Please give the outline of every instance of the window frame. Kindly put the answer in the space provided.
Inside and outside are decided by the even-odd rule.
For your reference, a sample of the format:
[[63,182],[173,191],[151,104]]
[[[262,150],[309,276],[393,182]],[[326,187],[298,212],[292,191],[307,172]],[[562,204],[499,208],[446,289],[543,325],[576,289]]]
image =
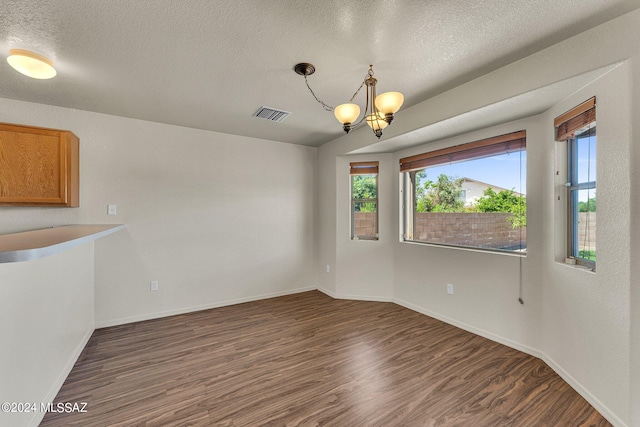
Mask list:
[[578,191],[596,189],[597,181],[579,182],[578,154],[577,145],[584,133],[588,131],[587,139],[595,136],[596,152],[596,167],[597,165],[597,143],[596,120],[596,97],[594,96],[559,116],[554,119],[555,137],[556,141],[565,142],[567,157],[567,190],[566,195],[567,199],[566,212],[566,250],[567,258],[575,260],[576,264],[596,271],[596,261],[579,257],[578,229],[579,201]]
[[526,245],[522,252],[503,249],[435,242],[431,242],[412,239],[416,228],[416,172],[435,166],[457,162],[462,162],[491,157],[514,152],[526,151],[526,130],[522,130],[475,141],[469,142],[455,146],[416,155],[400,159],[400,178],[402,185],[401,198],[402,214],[403,220],[401,242],[410,243],[492,253],[496,253],[515,256],[527,256]]
[[[350,163],[349,195],[351,200],[350,205],[350,236],[351,240],[358,240],[375,241],[379,240],[379,205],[378,201],[379,191],[379,162],[375,161],[369,162],[354,162]],[[375,233],[371,235],[356,236],[356,212],[355,208],[357,203],[371,203],[375,204]],[[376,187],[376,198],[364,198],[354,199],[353,192],[354,181],[356,176],[374,176]]]
[[[567,249],[568,257],[576,260],[576,264],[589,268],[595,271],[596,265],[596,261],[580,257],[579,236],[578,226],[579,222],[579,191],[584,190],[595,190],[597,186],[597,180],[591,181],[580,182],[578,177],[579,173],[578,160],[578,149],[577,144],[580,137],[572,137],[567,140],[567,158],[568,162],[567,171],[567,239]],[[586,138],[595,137],[596,151],[597,154],[597,133],[595,125],[587,130],[588,134]]]

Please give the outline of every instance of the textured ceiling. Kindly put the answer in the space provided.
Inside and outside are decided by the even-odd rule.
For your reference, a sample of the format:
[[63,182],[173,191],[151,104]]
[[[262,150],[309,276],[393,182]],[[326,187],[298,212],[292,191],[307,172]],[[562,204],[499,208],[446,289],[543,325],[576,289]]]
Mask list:
[[[164,0],[0,0],[0,51],[6,56],[10,48],[30,49],[54,59],[59,76],[47,81],[32,80],[13,71],[4,60],[0,62],[0,97],[61,106],[190,127],[306,145],[317,146],[342,135],[340,124],[317,104],[304,86],[304,79],[292,71],[296,62],[312,62],[318,70],[308,79],[312,87],[327,104],[336,105],[347,101],[361,82],[371,62],[378,80],[378,93],[393,90],[405,93],[405,108],[639,7],[639,0],[326,0],[322,1]],[[262,104],[294,113],[279,124],[250,117]]]

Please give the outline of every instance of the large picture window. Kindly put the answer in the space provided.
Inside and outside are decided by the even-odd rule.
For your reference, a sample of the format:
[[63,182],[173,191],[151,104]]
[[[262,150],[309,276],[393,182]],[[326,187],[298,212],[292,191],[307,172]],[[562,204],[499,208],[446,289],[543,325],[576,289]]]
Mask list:
[[351,238],[354,240],[378,240],[378,162],[357,162],[350,164],[351,188]]
[[512,133],[401,159],[400,168],[403,178],[404,240],[415,242],[498,251],[526,253],[526,131]]
[[556,135],[556,140],[566,142],[567,146],[568,171],[567,178],[567,253],[568,257],[575,259],[577,264],[595,269],[596,257],[596,117],[595,97],[587,101],[555,119]]

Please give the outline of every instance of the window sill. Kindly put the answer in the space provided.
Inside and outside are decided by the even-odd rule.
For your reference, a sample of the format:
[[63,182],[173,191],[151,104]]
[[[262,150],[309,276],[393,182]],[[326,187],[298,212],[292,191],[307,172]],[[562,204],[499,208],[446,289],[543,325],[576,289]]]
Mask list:
[[400,243],[404,243],[413,245],[434,247],[437,248],[442,248],[456,250],[498,255],[515,257],[522,258],[526,258],[527,254],[526,252],[518,252],[490,249],[476,248],[443,244],[439,244],[423,242],[408,240],[400,240]]
[[569,268],[576,270],[580,270],[585,272],[594,274],[596,273],[596,269],[594,268],[578,264],[570,264],[563,261],[559,261],[555,260],[556,264]]

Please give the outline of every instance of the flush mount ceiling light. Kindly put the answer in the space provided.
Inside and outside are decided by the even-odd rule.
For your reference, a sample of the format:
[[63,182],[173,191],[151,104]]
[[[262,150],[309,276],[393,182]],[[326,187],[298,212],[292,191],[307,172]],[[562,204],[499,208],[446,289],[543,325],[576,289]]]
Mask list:
[[[366,121],[378,138],[382,137],[382,129],[386,128],[394,119],[394,114],[399,110],[403,103],[405,97],[399,92],[386,92],[376,97],[376,89],[377,79],[373,77],[372,65],[359,88],[353,95],[348,103],[339,105],[335,108],[328,105],[319,99],[309,85],[306,77],[315,73],[315,68],[312,64],[306,63],[300,63],[295,65],[294,70],[297,74],[304,76],[307,87],[316,100],[321,104],[326,111],[333,111],[336,117],[343,125],[343,129],[347,133],[358,127]],[[360,113],[360,107],[356,104],[352,102],[364,85],[367,85],[365,111],[363,116],[358,120]]]
[[8,63],[17,71],[29,77],[37,79],[49,79],[55,77],[57,73],[53,66],[53,62],[47,58],[38,54],[26,50],[18,49],[11,49],[10,54],[7,59]]

